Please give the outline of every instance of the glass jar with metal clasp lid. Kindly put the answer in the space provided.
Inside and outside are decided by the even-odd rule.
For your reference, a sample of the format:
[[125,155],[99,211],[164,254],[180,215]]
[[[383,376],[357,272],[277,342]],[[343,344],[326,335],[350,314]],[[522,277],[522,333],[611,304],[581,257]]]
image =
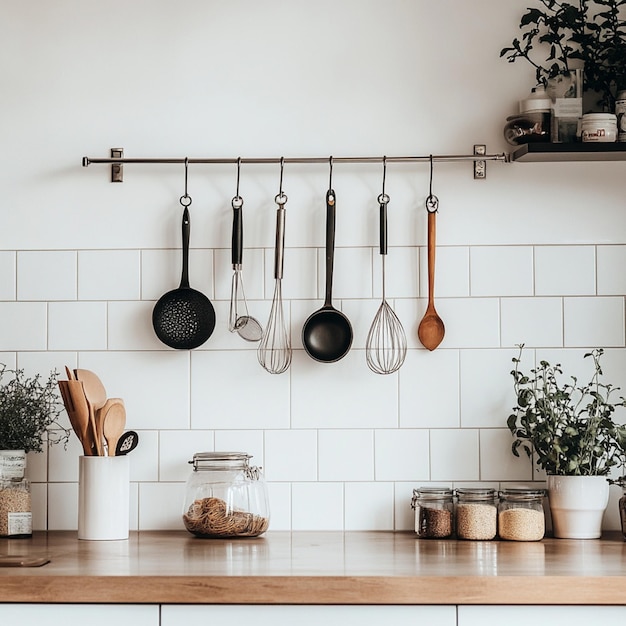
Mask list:
[[495,538],[497,533],[497,505],[495,488],[458,488],[456,492],[457,500],[455,511],[457,535],[459,539],[478,540],[491,540]]
[[269,506],[266,487],[260,468],[249,464],[250,455],[239,452],[202,452],[195,454],[189,463],[193,465],[193,470],[187,481],[185,500],[183,508],[183,521],[186,529],[197,537],[208,538],[241,537],[255,537],[265,532],[269,525]]
[[445,487],[430,487],[424,486],[413,490],[413,495],[411,506],[415,511],[415,532],[419,538],[451,538],[454,534],[454,513],[453,490]]
[[545,532],[545,516],[543,506],[543,499],[545,495],[545,489],[522,487],[511,487],[503,489],[500,493],[500,501],[498,507],[498,534],[501,539],[516,541],[538,541],[544,538]]

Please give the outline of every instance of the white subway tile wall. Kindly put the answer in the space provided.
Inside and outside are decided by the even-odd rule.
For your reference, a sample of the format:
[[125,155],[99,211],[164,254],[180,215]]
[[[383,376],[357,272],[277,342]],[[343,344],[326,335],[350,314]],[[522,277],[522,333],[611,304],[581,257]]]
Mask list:
[[[505,63],[497,52],[526,9],[527,0],[455,2],[380,0],[228,2],[216,13],[205,0],[151,0],[150,7],[118,0],[97,4],[66,0],[37,20],[29,3],[10,2],[10,24],[1,43],[9,51],[28,49],[28,54],[9,54],[3,97],[2,195],[0,239],[0,362],[44,375],[67,366],[91,369],[100,375],[110,396],[125,399],[130,427],[142,438],[131,457],[131,529],[182,529],[182,499],[192,453],[207,450],[243,450],[265,471],[271,506],[271,529],[412,530],[411,490],[425,483],[491,485],[542,479],[526,457],[514,458],[506,422],[514,401],[510,371],[521,342],[525,368],[544,357],[581,376],[590,370],[581,357],[592,347],[605,347],[605,372],[612,383],[626,389],[626,238],[622,163],[487,163],[487,179],[474,181],[470,162],[434,162],[432,190],[438,197],[435,298],[447,331],[441,345],[432,353],[422,347],[416,334],[428,297],[426,201],[430,184],[428,159],[415,163],[388,162],[385,192],[390,195],[384,292],[405,327],[409,351],[402,369],[388,376],[374,375],[365,364],[366,337],[382,296],[378,198],[383,184],[383,164],[334,162],[332,184],[338,198],[333,304],[347,314],[355,330],[352,350],[336,364],[315,363],[302,349],[301,326],[322,303],[325,295],[325,193],[330,181],[326,156],[468,154],[475,143],[485,143],[490,154],[511,150],[502,137],[502,126],[534,84],[532,68]],[[181,224],[182,164],[125,164],[123,184],[111,184],[108,165],[81,166],[81,156],[106,157],[115,144],[130,158],[323,156],[316,164],[284,163],[283,189],[287,195],[283,293],[294,353],[291,368],[283,375],[269,375],[257,362],[256,346],[227,331],[232,272],[231,243],[236,163],[189,165],[191,212],[190,284],[213,300],[218,323],[210,340],[192,352],[171,350],[157,340],[150,319],[155,301],[182,281]],[[275,197],[279,189],[279,163],[244,163],[240,166],[244,224],[243,278],[250,313],[266,324],[274,291]],[[36,528],[77,529],[78,443],[29,456]],[[604,524],[619,528],[614,505]],[[106,55],[81,54],[82,50],[106,46]],[[342,45],[320,46],[319,33]]]

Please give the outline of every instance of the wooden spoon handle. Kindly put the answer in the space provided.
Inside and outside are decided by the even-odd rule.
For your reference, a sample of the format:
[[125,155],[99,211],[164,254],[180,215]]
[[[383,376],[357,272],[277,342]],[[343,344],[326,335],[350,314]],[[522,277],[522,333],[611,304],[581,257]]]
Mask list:
[[428,307],[434,306],[434,293],[435,271],[435,260],[436,238],[436,211],[428,212]]

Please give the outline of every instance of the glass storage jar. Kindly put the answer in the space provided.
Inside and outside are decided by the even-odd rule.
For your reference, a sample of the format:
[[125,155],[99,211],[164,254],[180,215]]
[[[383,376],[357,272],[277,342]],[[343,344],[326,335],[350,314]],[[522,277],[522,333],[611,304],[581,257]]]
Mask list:
[[250,454],[238,452],[202,452],[195,454],[189,463],[193,465],[193,470],[187,482],[185,500],[183,510],[183,521],[186,529],[197,537],[212,538],[235,537],[253,537],[264,533],[269,525],[269,507],[266,488],[260,468],[249,465]]
[[4,479],[0,477],[0,537],[17,538],[26,538],[32,536],[32,518],[31,499],[30,480],[23,478]]
[[415,532],[419,538],[448,538],[454,535],[454,512],[453,493],[452,489],[443,487],[421,487],[414,490],[411,505],[415,512]]
[[498,507],[498,534],[501,539],[516,541],[538,541],[544,538],[545,530],[545,516],[543,506],[543,500],[545,493],[544,489],[524,488],[518,487],[516,488],[506,488],[500,492],[500,501]]
[[489,488],[460,488],[456,490],[457,502],[455,509],[457,535],[459,539],[478,540],[491,540],[495,538],[497,533],[497,506],[495,489]]

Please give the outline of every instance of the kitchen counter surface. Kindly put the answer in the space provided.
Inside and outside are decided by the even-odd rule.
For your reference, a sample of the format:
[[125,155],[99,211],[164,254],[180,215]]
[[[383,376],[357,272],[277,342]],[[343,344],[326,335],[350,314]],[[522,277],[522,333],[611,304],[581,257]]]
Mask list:
[[75,532],[38,532],[30,539],[0,539],[0,557],[47,556],[51,562],[40,567],[0,567],[0,602],[177,603],[344,604],[626,604],[626,544],[619,533],[608,534],[600,540],[563,540],[551,539],[530,543],[494,541],[419,540],[410,532],[269,532],[258,538],[230,540],[202,540],[183,531],[132,533],[128,541],[79,541]]

